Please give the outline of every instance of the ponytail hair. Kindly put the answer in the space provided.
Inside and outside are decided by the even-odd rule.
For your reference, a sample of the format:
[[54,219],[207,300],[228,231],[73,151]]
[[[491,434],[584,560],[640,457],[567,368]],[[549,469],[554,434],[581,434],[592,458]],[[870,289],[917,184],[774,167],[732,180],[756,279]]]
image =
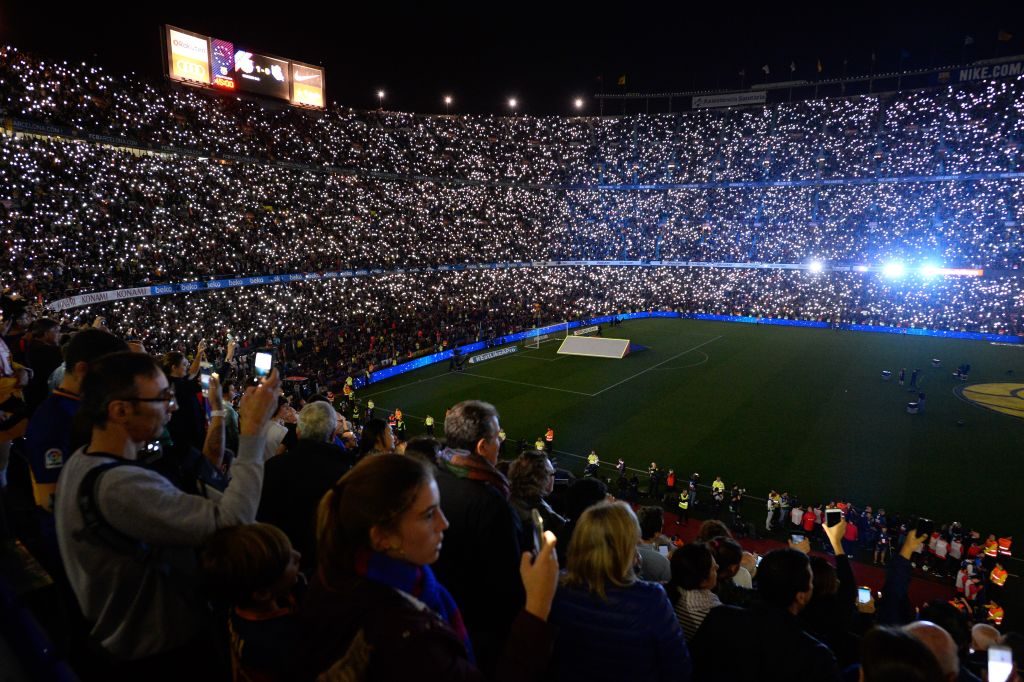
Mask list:
[[394,529],[403,513],[411,507],[421,487],[433,480],[433,473],[426,464],[417,458],[400,455],[387,454],[362,459],[332,487],[320,501],[317,516],[318,561],[322,578],[329,584],[332,576],[352,572],[357,551],[361,549],[373,550],[370,539],[370,531],[374,526],[390,530]]

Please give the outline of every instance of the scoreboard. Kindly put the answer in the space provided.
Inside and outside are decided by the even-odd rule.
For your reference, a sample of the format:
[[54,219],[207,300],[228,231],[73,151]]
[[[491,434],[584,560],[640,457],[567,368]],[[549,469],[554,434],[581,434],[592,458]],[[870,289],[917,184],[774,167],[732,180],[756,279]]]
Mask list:
[[322,68],[244,49],[229,41],[213,38],[172,26],[165,25],[164,35],[167,75],[170,79],[191,85],[229,91],[239,91],[284,100],[301,107],[325,108],[325,74]]

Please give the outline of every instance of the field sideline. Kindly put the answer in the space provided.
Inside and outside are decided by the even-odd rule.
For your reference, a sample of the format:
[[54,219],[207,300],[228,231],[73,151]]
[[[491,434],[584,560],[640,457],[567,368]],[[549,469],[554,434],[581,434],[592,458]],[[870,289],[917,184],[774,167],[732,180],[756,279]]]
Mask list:
[[[446,407],[464,399],[479,398],[496,404],[512,447],[521,437],[531,444],[550,424],[556,431],[555,450],[582,455],[595,448],[604,463],[622,456],[630,467],[645,470],[652,460],[683,475],[699,471],[705,484],[720,474],[728,486],[736,481],[761,498],[772,488],[789,491],[806,502],[848,497],[858,504],[931,516],[941,522],[958,520],[986,532],[1024,537],[1024,502],[1020,493],[1020,452],[1024,437],[1024,420],[970,403],[959,392],[965,385],[951,375],[965,361],[973,366],[968,384],[1024,382],[1024,348],[952,339],[670,319],[630,320],[604,335],[630,339],[649,348],[619,361],[556,355],[557,341],[471,366],[462,373],[449,373],[447,362],[364,388],[358,394],[364,401],[372,396],[378,408],[401,408],[410,418],[410,434],[422,432],[421,418],[430,413],[441,425]],[[904,406],[917,395],[896,384],[899,368],[920,369],[918,384],[927,397],[924,414],[908,415]],[[562,456],[560,465],[581,470],[578,460]],[[894,372],[889,382],[880,377],[884,368]],[[931,366],[932,357],[942,360],[939,369]]]

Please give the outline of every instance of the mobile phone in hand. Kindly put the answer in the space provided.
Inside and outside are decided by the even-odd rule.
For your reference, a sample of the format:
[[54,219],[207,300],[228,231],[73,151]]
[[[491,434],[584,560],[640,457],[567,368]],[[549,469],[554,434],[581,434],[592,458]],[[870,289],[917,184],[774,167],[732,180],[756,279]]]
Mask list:
[[842,520],[842,511],[839,509],[827,509],[825,512],[825,525],[828,527],[832,527],[838,525]]
[[858,603],[863,604],[868,604],[871,600],[871,591],[869,587],[863,586],[859,586],[857,599]]
[[930,537],[934,529],[934,521],[926,518],[920,518],[917,523],[916,530],[916,534],[919,536]]
[[203,391],[207,391],[209,388],[211,373],[207,372],[202,372],[200,375],[200,380]]
[[270,374],[273,364],[273,357],[272,353],[260,351],[255,354],[254,366],[255,368],[255,375],[257,382],[261,379],[266,378]]
[[791,542],[795,545],[801,544],[805,539],[805,535],[795,534],[791,534]]
[[534,537],[534,554],[537,555],[543,547],[544,543],[544,521],[536,507],[531,510],[531,514]]
[[1009,679],[1013,671],[1012,651],[1009,647],[996,645],[988,647],[988,680],[993,681],[1001,681]]

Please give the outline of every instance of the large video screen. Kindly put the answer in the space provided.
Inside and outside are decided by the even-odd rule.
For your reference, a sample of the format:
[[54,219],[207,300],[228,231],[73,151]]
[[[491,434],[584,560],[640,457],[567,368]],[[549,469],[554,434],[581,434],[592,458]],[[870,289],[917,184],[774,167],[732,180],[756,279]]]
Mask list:
[[236,90],[286,101],[298,106],[324,108],[326,102],[324,70],[319,67],[283,59],[242,49],[230,41],[214,38],[166,25],[165,36],[168,77],[186,84],[212,86],[219,89]]
[[208,38],[202,35],[167,26],[166,31],[166,41],[168,65],[168,75],[175,80],[205,84],[210,84],[209,51],[209,45]]
[[324,89],[324,73],[323,69],[295,62],[292,62],[292,93],[291,103],[297,105],[324,108],[325,104]]
[[234,77],[234,55],[235,49],[232,42],[219,39],[211,39],[211,47],[213,74],[213,86],[233,90],[237,88]]
[[236,50],[234,56],[234,69],[235,81],[239,90],[286,100],[290,100],[289,65],[287,61],[266,56],[242,50]]

